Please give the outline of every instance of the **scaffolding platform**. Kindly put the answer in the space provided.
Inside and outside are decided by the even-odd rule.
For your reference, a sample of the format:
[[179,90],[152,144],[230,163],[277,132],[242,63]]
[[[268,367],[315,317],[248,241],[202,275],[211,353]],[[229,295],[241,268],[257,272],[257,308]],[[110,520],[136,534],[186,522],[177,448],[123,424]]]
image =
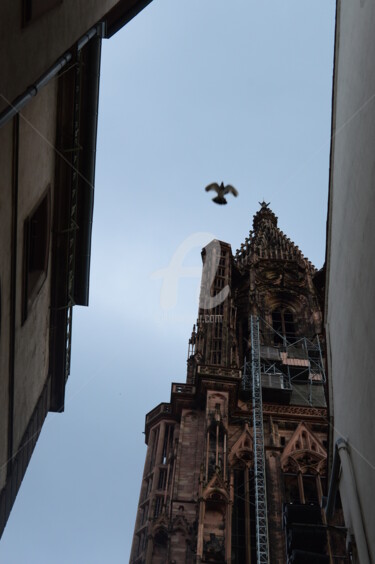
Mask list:
[[322,524],[322,520],[321,509],[318,504],[310,504],[284,503],[283,508],[283,517],[284,527],[288,527],[295,523],[309,524],[314,524],[318,525]]
[[[325,390],[326,379],[320,341],[318,337],[312,338],[303,337],[295,338],[292,342],[276,331],[262,318],[258,318],[259,330],[259,362],[262,396],[263,401],[294,405],[326,407]],[[243,376],[243,390],[252,391],[251,363],[245,361]]]
[[303,504],[285,503],[283,506],[283,522],[286,538],[286,544],[288,559],[288,564],[296,564],[319,563],[329,562],[329,558],[327,555],[327,526],[322,522],[321,507],[317,504]]
[[294,550],[288,558],[288,564],[329,564],[330,560],[328,555],[312,553],[307,551],[301,550]]

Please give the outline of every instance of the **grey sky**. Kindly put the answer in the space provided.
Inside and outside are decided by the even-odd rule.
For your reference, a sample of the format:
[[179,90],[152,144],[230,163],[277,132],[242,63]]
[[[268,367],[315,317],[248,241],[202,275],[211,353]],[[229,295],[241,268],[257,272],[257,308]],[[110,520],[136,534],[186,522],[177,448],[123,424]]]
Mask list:
[[[145,453],[143,430],[145,413],[162,401],[169,401],[171,381],[185,381],[188,338],[197,315],[199,278],[183,278],[179,281],[176,306],[164,311],[160,304],[161,280],[150,275],[168,266],[178,246],[195,233],[207,233],[185,258],[184,266],[200,267],[200,247],[213,236],[232,244],[233,253],[245,239],[261,200],[270,201],[282,229],[318,268],[324,261],[326,208],[327,200],[335,0],[270,0],[266,1],[240,0],[156,0],[103,47],[95,209],[89,309],[75,308],[73,326],[73,357],[64,415],[49,414],[0,544],[0,562],[7,564],[120,564],[128,561]],[[228,206],[215,206],[203,186],[215,181],[233,184],[240,192],[238,199],[228,196]]]

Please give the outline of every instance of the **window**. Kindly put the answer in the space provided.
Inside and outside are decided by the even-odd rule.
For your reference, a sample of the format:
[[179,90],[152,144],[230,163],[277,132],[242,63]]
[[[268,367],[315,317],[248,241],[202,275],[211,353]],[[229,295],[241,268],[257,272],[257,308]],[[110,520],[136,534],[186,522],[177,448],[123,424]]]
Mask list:
[[47,274],[49,247],[50,221],[50,191],[49,189],[37,207],[28,218],[24,221],[24,254],[23,258],[24,264],[23,294],[22,315],[22,323],[26,320],[30,308],[35,298],[42,286],[46,278]]
[[274,344],[283,344],[283,337],[285,337],[288,342],[292,343],[296,341],[296,337],[294,319],[293,313],[288,309],[275,309],[272,313],[272,323],[273,329],[278,333],[274,335]]
[[148,505],[149,504],[145,505],[143,509],[142,508],[141,521],[141,525],[143,525],[146,521],[148,517]]
[[305,503],[314,503],[318,504],[319,502],[317,486],[317,481],[316,476],[311,476],[303,475],[303,487],[304,491]]
[[213,339],[212,350],[212,354],[211,363],[214,364],[221,364],[222,339]]
[[[154,543],[156,550],[154,554],[156,556],[164,556],[166,559],[165,549],[166,551],[168,540],[168,534],[166,530],[164,529],[159,529],[156,533],[154,537]],[[164,550],[162,554],[160,554],[160,548],[163,546]]]
[[164,437],[162,455],[161,464],[166,464],[168,463],[169,455],[172,451],[173,441],[173,436],[174,426],[172,425],[166,425],[164,433]]
[[295,474],[284,474],[284,483],[285,501],[288,503],[301,503],[297,475]]
[[151,441],[152,439],[152,446],[148,447],[152,449],[151,452],[149,471],[150,472],[151,472],[154,466],[155,462],[157,448],[159,435],[159,427],[152,431],[152,436]]
[[218,305],[212,310],[210,311],[213,311],[214,315],[223,315],[223,303],[222,303]]
[[213,352],[212,355],[212,363],[213,365],[217,365],[221,364],[221,352]]
[[138,557],[142,549],[142,545],[144,532],[143,532],[139,535],[138,536],[138,541],[137,551],[136,553]]
[[137,554],[138,557],[142,551],[143,552],[145,549],[147,545],[147,538],[146,531],[142,531],[139,535],[138,533],[138,545],[136,554]]
[[224,279],[222,278],[216,277],[215,282],[215,289],[222,289],[224,286]]
[[152,487],[153,476],[151,475],[146,481],[146,485],[144,491],[144,499],[147,499],[151,491]]
[[160,490],[164,490],[166,487],[167,470],[165,469],[160,469],[159,472],[158,489]]
[[219,339],[222,338],[222,323],[219,322],[215,324],[214,329],[214,337]]
[[23,0],[22,19],[23,26],[27,25],[53,8],[57,7],[58,5],[62,3],[62,0]]
[[154,514],[154,518],[157,518],[160,514],[162,510],[163,499],[161,496],[157,496],[155,497]]

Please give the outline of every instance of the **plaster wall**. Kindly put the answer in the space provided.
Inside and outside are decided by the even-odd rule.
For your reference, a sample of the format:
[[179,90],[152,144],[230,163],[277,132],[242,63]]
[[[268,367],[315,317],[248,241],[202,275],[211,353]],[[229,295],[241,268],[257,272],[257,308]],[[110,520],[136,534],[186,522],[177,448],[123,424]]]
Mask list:
[[[374,281],[375,275],[375,224],[373,216],[375,207],[375,74],[374,70],[375,50],[375,4],[368,0],[344,0],[338,1],[334,88],[333,123],[327,253],[328,288],[326,306],[326,317],[331,357],[332,399],[334,422],[334,440],[341,436],[348,439],[367,540],[372,560],[375,560],[375,511],[371,492],[375,492],[375,452],[373,446],[375,431],[374,407],[375,403],[375,382],[374,378],[375,354],[375,325],[374,321],[375,303]],[[347,524],[351,523],[350,509],[353,504],[343,479],[340,490]]]
[[48,375],[48,362],[50,299],[51,244],[49,250],[49,258],[46,278],[39,292],[29,309],[26,320],[22,325],[23,252],[24,222],[39,202],[50,184],[51,190],[51,208],[53,200],[53,188],[55,165],[56,102],[57,82],[52,80],[24,110],[24,117],[20,119],[19,186],[17,240],[16,334],[14,417],[14,448],[17,449]]
[[82,36],[114,6],[119,3],[118,0],[65,0],[59,5],[22,28],[22,1],[3,0],[0,5],[0,111],[31,84]]
[[0,388],[1,392],[0,397],[0,489],[4,486],[6,475],[8,424],[9,384],[9,351],[10,301],[11,251],[12,187],[13,123],[10,123],[0,130],[0,144],[2,148],[0,155],[1,182],[0,189],[0,238],[2,249],[0,256]]

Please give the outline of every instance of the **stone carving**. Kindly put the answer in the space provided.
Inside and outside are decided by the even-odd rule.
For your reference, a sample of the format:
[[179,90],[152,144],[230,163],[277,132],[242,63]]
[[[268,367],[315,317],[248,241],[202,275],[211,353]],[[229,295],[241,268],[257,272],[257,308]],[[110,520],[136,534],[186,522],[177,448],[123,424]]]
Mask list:
[[253,459],[253,441],[248,424],[246,423],[243,431],[239,438],[233,446],[230,452],[229,457],[229,464],[232,466],[240,465],[241,466],[249,466]]
[[281,416],[294,415],[308,417],[322,418],[326,419],[327,415],[327,409],[323,408],[296,406],[279,405],[263,404],[263,413],[269,415],[277,414]]
[[219,562],[223,561],[224,557],[224,541],[223,537],[219,537],[213,533],[210,533],[210,541],[204,541],[204,551],[206,558],[211,559],[208,561]]
[[302,473],[311,472],[322,472],[326,464],[327,455],[325,449],[319,440],[306,425],[303,421],[298,426],[284,450],[281,457],[281,466],[284,472]]

